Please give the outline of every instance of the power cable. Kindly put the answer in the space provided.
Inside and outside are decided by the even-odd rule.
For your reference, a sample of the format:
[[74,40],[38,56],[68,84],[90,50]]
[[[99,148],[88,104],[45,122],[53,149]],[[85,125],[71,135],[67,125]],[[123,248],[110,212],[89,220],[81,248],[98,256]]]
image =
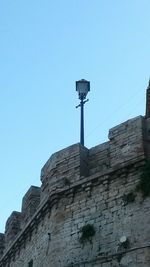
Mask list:
[[[125,107],[128,106],[131,101],[135,99],[135,91],[134,94],[133,94],[126,100],[127,101],[117,107],[116,109],[111,112],[111,118],[113,114],[114,116],[116,113],[117,111],[117,113]],[[87,138],[97,130],[95,129],[97,129],[105,123],[108,122],[106,123],[110,122],[110,115],[109,115],[100,123],[92,130],[86,135],[86,139]],[[143,90],[138,90],[137,92],[136,90],[136,95],[139,95],[139,92],[141,95],[141,91],[143,94]]]

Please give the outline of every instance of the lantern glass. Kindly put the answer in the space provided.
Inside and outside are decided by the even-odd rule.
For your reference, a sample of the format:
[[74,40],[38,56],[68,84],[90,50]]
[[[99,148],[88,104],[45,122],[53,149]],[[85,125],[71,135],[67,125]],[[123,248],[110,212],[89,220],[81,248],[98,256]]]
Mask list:
[[89,90],[90,92],[90,82],[85,80],[80,80],[76,82],[76,91],[77,91],[79,95],[79,99],[85,99],[88,92]]

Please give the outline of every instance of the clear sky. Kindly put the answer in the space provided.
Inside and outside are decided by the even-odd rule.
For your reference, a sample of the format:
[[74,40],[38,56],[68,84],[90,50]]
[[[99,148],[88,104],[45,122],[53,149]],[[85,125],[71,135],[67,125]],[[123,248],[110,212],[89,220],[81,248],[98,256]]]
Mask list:
[[4,232],[6,220],[14,209],[20,211],[22,198],[31,184],[40,186],[40,170],[52,153],[79,141],[79,125],[80,111],[74,107],[79,103],[75,88],[75,81],[83,78],[91,81],[91,91],[88,96],[90,100],[85,107],[85,145],[89,148],[107,140],[108,130],[112,127],[128,119],[145,113],[145,93],[150,73],[150,0],[144,0],[28,0],[24,1],[16,0],[5,0],[0,2],[0,174],[1,178],[0,195],[0,232]]

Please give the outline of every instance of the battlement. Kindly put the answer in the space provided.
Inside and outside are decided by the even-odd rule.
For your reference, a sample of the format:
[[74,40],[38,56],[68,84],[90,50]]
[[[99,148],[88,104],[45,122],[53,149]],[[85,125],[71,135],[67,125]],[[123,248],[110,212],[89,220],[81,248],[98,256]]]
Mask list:
[[72,184],[77,181],[83,178],[84,177],[88,176],[89,169],[88,166],[88,149],[84,147],[78,143],[71,146],[53,154],[43,167],[41,171],[41,180],[42,184],[41,191],[41,200],[47,196],[51,192],[61,188],[68,185]]
[[17,236],[21,229],[22,215],[22,213],[21,212],[13,211],[9,218],[7,220],[5,228],[5,246],[9,247],[14,240]]
[[23,229],[24,227],[32,217],[36,211],[40,203],[40,199],[41,189],[40,187],[32,186],[31,186],[23,198],[22,203],[22,209],[21,211],[22,215],[22,219],[21,228]]
[[110,141],[90,149],[88,149],[80,144],[75,144],[52,155],[46,163],[42,169],[41,174],[42,187],[41,188],[41,200],[46,196],[52,192],[64,187],[72,185],[76,182],[94,173],[101,171],[107,170],[111,168],[116,168],[120,165],[138,158],[144,158],[144,134],[143,136],[145,119],[141,116],[132,119],[127,121],[109,130],[109,136]]
[[41,181],[42,183],[41,188],[33,186],[31,186],[23,198],[22,203],[22,208],[21,212],[14,211],[8,219],[6,223],[5,234],[0,234],[0,256],[6,257],[7,253],[11,250],[12,240],[14,245],[15,240],[22,240],[21,236],[28,232],[35,223],[37,224],[45,209],[47,209],[50,204],[51,199],[55,199],[58,198],[58,194],[70,190],[76,186],[91,182],[94,176],[102,177],[126,167],[137,162],[144,161],[146,157],[150,155],[150,122],[149,118],[139,116],[129,120],[109,130],[109,141],[89,149],[78,143],[70,146],[69,147],[55,153],[51,156],[41,170]]

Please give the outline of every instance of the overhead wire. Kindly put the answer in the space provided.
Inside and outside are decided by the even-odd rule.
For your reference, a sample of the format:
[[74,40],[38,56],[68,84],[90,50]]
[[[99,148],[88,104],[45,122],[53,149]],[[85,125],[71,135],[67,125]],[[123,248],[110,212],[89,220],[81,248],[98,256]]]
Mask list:
[[[120,105],[115,109],[111,112],[111,119],[113,114],[114,116],[117,112],[118,115],[118,112],[128,106],[130,103],[131,102],[135,99],[135,93],[136,95],[136,96],[142,93],[143,96],[143,90],[139,90],[135,92],[124,102],[124,103]],[[89,132],[86,136],[86,138],[87,138],[93,134],[96,130],[107,122],[107,123],[110,122],[110,114],[107,114],[109,115],[105,117],[102,122],[98,123],[96,127]],[[146,96],[142,97],[142,101],[143,101],[145,97]],[[123,117],[122,120],[123,122]]]

